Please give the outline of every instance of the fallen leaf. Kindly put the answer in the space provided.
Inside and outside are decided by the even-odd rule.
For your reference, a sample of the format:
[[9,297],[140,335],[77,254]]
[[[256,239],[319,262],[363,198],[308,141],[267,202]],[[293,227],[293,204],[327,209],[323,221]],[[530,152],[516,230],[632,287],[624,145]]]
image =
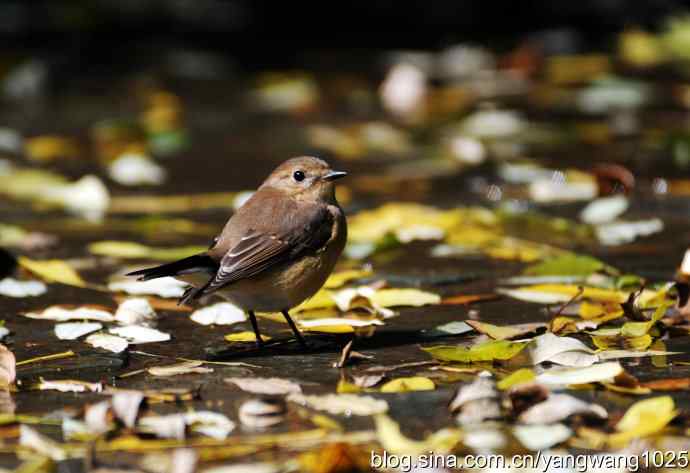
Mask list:
[[283,422],[286,418],[287,409],[283,398],[266,397],[260,398],[250,399],[242,403],[238,411],[238,416],[243,425],[252,429],[262,429],[274,426]]
[[534,371],[528,368],[522,368],[515,371],[508,376],[504,378],[497,382],[496,387],[501,390],[507,390],[515,386],[523,384],[530,383],[534,381],[536,377]]
[[621,419],[616,425],[616,429],[619,433],[609,435],[608,440],[608,444],[613,448],[620,448],[626,445],[631,440],[645,437],[656,433],[664,429],[666,426],[678,413],[675,409],[675,405],[673,399],[669,396],[662,396],[638,401],[629,408]]
[[0,280],[0,295],[17,298],[32,297],[39,296],[43,294],[48,290],[45,284],[39,281],[21,281],[9,277]]
[[434,390],[436,387],[433,381],[429,378],[418,376],[413,377],[407,377],[394,379],[386,383],[380,388],[380,392],[385,392],[389,393],[394,392],[422,391],[429,390]]
[[565,441],[571,437],[573,432],[569,428],[562,424],[557,424],[548,425],[521,425],[513,427],[513,434],[523,446],[529,450],[536,451],[545,450]]
[[239,463],[232,465],[212,467],[204,470],[204,473],[279,473],[283,467],[277,464],[263,462],[265,463]]
[[524,342],[513,342],[502,340],[493,340],[468,347],[460,346],[441,346],[422,348],[423,350],[428,352],[433,357],[441,361],[470,362],[500,360],[507,360],[518,354],[528,344]]
[[183,440],[185,437],[187,425],[183,414],[170,414],[161,416],[150,415],[140,418],[136,428],[141,431],[153,434],[160,438]]
[[454,321],[435,327],[434,330],[440,332],[444,334],[457,335],[469,332],[475,330],[465,322],[461,321]]
[[108,176],[114,181],[120,184],[128,186],[153,185],[161,185],[165,180],[167,175],[166,170],[146,155],[142,153],[127,152],[119,156],[108,165]]
[[233,304],[226,302],[221,302],[197,310],[192,313],[190,317],[193,321],[203,325],[230,325],[247,320],[247,316],[243,310]]
[[86,406],[85,410],[84,419],[85,422],[90,431],[99,434],[109,431],[112,427],[112,422],[110,421],[109,414],[111,406],[111,402],[109,400]]
[[126,326],[109,328],[110,333],[126,339],[129,343],[136,344],[169,341],[172,337],[168,334],[152,328],[139,325],[128,325]]
[[62,340],[73,340],[98,330],[102,329],[102,324],[97,322],[91,323],[73,322],[75,323],[62,323],[55,325],[54,331],[57,337]]
[[129,346],[129,342],[124,338],[104,333],[97,333],[89,335],[86,339],[85,342],[97,348],[101,348],[115,353],[119,353],[125,350]]
[[[256,336],[254,332],[245,331],[229,334],[224,337],[226,341],[231,342],[256,342]],[[262,341],[267,341],[271,339],[269,336],[261,334]]]
[[594,351],[578,340],[574,338],[557,336],[548,332],[533,339],[529,346],[530,355],[533,363],[538,364],[547,361],[567,366],[590,366],[599,360],[598,356],[594,354]]
[[276,378],[242,378],[235,377],[231,378],[225,378],[224,382],[235,385],[242,390],[248,392],[256,394],[275,395],[284,395],[292,393],[301,393],[302,391],[299,384],[286,379]]
[[601,406],[583,401],[567,394],[551,394],[545,401],[535,404],[521,413],[518,419],[521,422],[527,424],[552,424],[567,419],[570,415],[581,414],[592,415],[604,419],[608,417],[607,411]]
[[157,317],[157,315],[147,298],[129,298],[122,301],[119,305],[114,316],[115,321],[123,325],[145,325],[147,326],[153,324]]
[[567,368],[553,368],[538,374],[535,381],[538,383],[548,385],[560,385],[585,384],[594,382],[609,381],[623,372],[622,366],[617,362],[604,362],[585,367]]
[[441,303],[441,298],[436,294],[416,289],[406,288],[408,289],[382,289],[374,292],[370,299],[373,304],[382,307],[411,306],[418,307],[426,305],[432,305]]
[[326,281],[323,287],[326,289],[336,289],[354,280],[360,279],[371,276],[374,272],[369,268],[362,269],[353,269],[333,272]]
[[162,261],[172,261],[183,258],[206,251],[208,247],[202,246],[188,246],[176,248],[157,248],[144,245],[136,242],[120,241],[103,241],[92,243],[88,246],[88,250],[93,254],[101,256],[107,256],[124,259],[146,259]]
[[376,432],[379,442],[385,451],[397,455],[409,455],[416,456],[431,451],[435,454],[441,454],[449,452],[460,442],[462,435],[459,429],[445,428],[431,434],[425,439],[421,441],[411,440],[403,435],[398,424],[388,416],[384,414],[379,414],[374,417],[376,428]]
[[16,378],[16,359],[14,353],[8,349],[5,345],[0,344],[0,386],[7,386],[15,382]]
[[579,276],[588,276],[605,268],[607,266],[602,262],[590,256],[567,254],[554,257],[526,268],[524,274],[536,276],[551,276],[556,275]]
[[235,423],[222,414],[217,412],[201,410],[202,411],[191,411],[183,414],[185,422],[189,427],[192,432],[195,432],[217,440],[224,440],[236,427]]
[[623,195],[617,194],[615,195],[596,199],[589,203],[585,207],[580,213],[580,219],[584,222],[590,224],[601,224],[613,221],[625,212],[629,206],[628,198]]
[[123,422],[126,427],[133,428],[135,425],[141,403],[144,399],[144,394],[139,391],[122,391],[113,394],[111,402],[114,415]]
[[131,279],[118,281],[114,281],[108,284],[108,290],[115,292],[124,292],[133,295],[154,295],[166,298],[177,298],[182,297],[188,284],[171,277],[164,277],[145,281],[138,281]]
[[68,456],[66,451],[61,445],[49,438],[42,435],[32,428],[22,424],[19,428],[19,445],[48,457],[55,461],[64,461]]
[[469,403],[475,401],[482,399],[493,399],[498,398],[499,394],[496,390],[495,382],[489,377],[480,375],[471,383],[462,385],[458,390],[449,404],[449,408],[451,412],[457,411]]
[[101,322],[110,322],[114,321],[114,316],[104,308],[98,307],[92,307],[86,306],[73,308],[68,306],[59,306],[58,305],[49,307],[40,312],[31,312],[24,314],[26,317],[35,319],[60,321],[79,320],[93,320]]
[[46,163],[61,158],[73,159],[79,157],[80,153],[78,143],[72,138],[56,135],[44,135],[25,139],[24,149],[28,159],[34,161]]
[[37,384],[37,388],[41,390],[56,390],[62,392],[101,392],[104,386],[100,383],[93,383],[77,380],[42,380]]
[[81,287],[86,287],[86,283],[72,267],[65,261],[56,259],[50,260],[36,260],[30,259],[24,256],[20,256],[17,260],[20,265],[27,270],[32,273],[48,282],[52,282]]
[[642,383],[641,384],[642,387],[651,389],[655,391],[671,391],[686,390],[690,389],[690,378],[670,378],[654,380]]
[[380,326],[384,325],[383,321],[376,319],[366,320],[346,318],[326,318],[303,320],[299,320],[297,323],[300,328],[305,331],[331,333],[352,333],[357,328]]
[[192,373],[197,374],[205,374],[215,371],[211,368],[202,367],[203,363],[202,361],[186,361],[180,363],[164,366],[159,366],[149,367],[147,370],[151,375],[164,377],[169,376],[173,376],[181,374],[188,374]]
[[621,291],[617,291],[592,287],[586,287],[574,285],[554,284],[539,284],[531,286],[521,287],[513,289],[498,289],[497,292],[510,296],[519,300],[544,304],[549,304],[564,303],[568,302],[582,290],[581,298],[604,302],[612,302],[623,303],[627,298],[627,293]]
[[296,393],[289,394],[286,400],[317,410],[325,411],[335,415],[345,415],[368,416],[376,414],[383,413],[388,411],[388,405],[386,401],[367,396],[361,396],[352,394],[305,395]]
[[486,335],[495,340],[507,340],[517,338],[532,332],[545,325],[540,323],[522,324],[510,326],[499,326],[478,321],[472,320],[468,320],[465,322],[478,332]]
[[662,220],[658,218],[653,219],[634,221],[629,222],[621,221],[606,223],[595,226],[596,236],[602,245],[615,246],[632,242],[639,237],[645,237],[660,232],[665,228]]
[[495,294],[462,294],[454,296],[445,297],[441,300],[441,304],[448,305],[467,305],[472,303],[498,299],[496,298],[500,297]]

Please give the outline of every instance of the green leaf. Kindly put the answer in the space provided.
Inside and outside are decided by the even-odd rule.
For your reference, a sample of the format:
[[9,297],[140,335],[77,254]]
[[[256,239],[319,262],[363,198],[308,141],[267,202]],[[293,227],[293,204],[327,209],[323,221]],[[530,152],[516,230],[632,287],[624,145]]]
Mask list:
[[531,266],[525,269],[524,273],[529,275],[542,276],[562,275],[577,276],[587,276],[606,267],[604,263],[597,259],[589,256],[583,255],[568,254],[551,258],[545,261]]

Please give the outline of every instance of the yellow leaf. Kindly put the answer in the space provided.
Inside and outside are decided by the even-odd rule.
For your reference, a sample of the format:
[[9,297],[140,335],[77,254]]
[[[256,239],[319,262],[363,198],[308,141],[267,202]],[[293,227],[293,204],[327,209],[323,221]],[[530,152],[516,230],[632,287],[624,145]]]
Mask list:
[[[582,298],[605,302],[624,302],[627,298],[628,294],[622,291],[618,291],[593,287],[584,287],[583,289]],[[579,292],[579,286],[575,285],[570,285],[546,284],[540,286],[542,291],[548,291],[556,293],[560,293],[571,298]]]
[[624,337],[619,335],[615,336],[608,336],[592,335],[591,337],[593,342],[597,348],[604,350],[612,348],[620,348],[640,351],[645,350],[650,346],[653,340],[649,333],[638,337]]
[[406,288],[402,289],[382,289],[375,292],[370,298],[372,303],[380,307],[411,306],[416,307],[433,304],[439,304],[442,298],[436,294],[416,289]]
[[607,315],[618,314],[616,315],[623,316],[623,310],[619,304],[605,304],[587,301],[583,301],[579,308],[579,316],[586,320],[595,319]]
[[514,386],[525,383],[532,382],[536,377],[534,371],[528,368],[523,368],[515,371],[508,376],[504,378],[497,383],[497,388],[501,390],[506,390]]
[[499,326],[487,323],[485,323],[473,320],[464,321],[478,332],[486,335],[495,340],[504,340],[512,338],[527,332],[523,329],[507,326]]
[[528,344],[525,342],[513,342],[502,340],[492,340],[469,347],[457,346],[439,346],[424,348],[431,356],[441,361],[469,362],[499,360],[507,360],[518,354]]
[[50,260],[33,260],[23,256],[18,257],[18,263],[24,268],[48,282],[53,282],[80,287],[86,287],[86,283],[72,267],[65,261],[56,259]]
[[322,288],[313,296],[302,303],[298,306],[293,309],[292,308],[292,312],[299,312],[316,309],[322,309],[327,308],[336,307],[336,304],[331,295],[330,291]]
[[656,433],[664,429],[669,422],[677,415],[673,399],[669,396],[661,396],[636,402],[628,409],[623,417],[615,427],[620,433],[612,434],[608,437],[608,444],[613,448],[622,448],[631,440],[645,437]]
[[635,395],[644,395],[649,394],[653,391],[649,388],[638,386],[632,386],[630,387],[626,386],[622,386],[612,383],[602,382],[601,384],[608,390],[615,392],[626,394]]
[[340,287],[352,280],[359,279],[369,276],[374,272],[370,269],[350,269],[336,272],[330,275],[324,285],[324,288],[329,289],[335,289]]
[[343,324],[341,325],[329,325],[307,326],[301,326],[301,330],[307,332],[337,333],[351,333],[355,331],[354,327],[350,325]]
[[426,377],[417,376],[413,377],[406,377],[394,379],[384,384],[380,389],[381,392],[400,392],[417,391],[434,390],[436,386],[432,380]]
[[458,209],[445,211],[433,207],[410,203],[390,203],[375,209],[361,212],[348,219],[348,231],[350,241],[359,242],[378,242],[387,235],[400,229],[416,226],[435,227],[445,231],[462,222],[464,212]]
[[458,443],[461,439],[462,435],[458,429],[446,428],[440,430],[430,435],[425,439],[421,441],[412,440],[406,437],[401,433],[399,425],[393,420],[385,414],[379,414],[374,417],[376,427],[376,433],[379,441],[384,450],[390,453],[397,454],[405,454],[414,456],[432,451],[436,454],[442,454],[451,451]]
[[65,137],[53,135],[45,135],[32,138],[26,140],[25,145],[25,151],[28,159],[40,162],[47,162],[55,160],[59,158],[76,158],[80,154],[78,145],[73,139]]
[[[256,336],[254,332],[245,331],[229,334],[224,337],[226,341],[233,342],[256,342]],[[271,339],[271,337],[262,334],[261,337],[263,341],[267,341]]]
[[184,258],[204,251],[208,248],[204,246],[185,246],[177,248],[156,248],[134,242],[122,241],[103,241],[90,244],[88,248],[92,254],[127,259],[149,259],[165,261],[170,261]]
[[359,393],[363,389],[353,383],[351,383],[344,379],[340,379],[338,383],[336,390],[337,393]]

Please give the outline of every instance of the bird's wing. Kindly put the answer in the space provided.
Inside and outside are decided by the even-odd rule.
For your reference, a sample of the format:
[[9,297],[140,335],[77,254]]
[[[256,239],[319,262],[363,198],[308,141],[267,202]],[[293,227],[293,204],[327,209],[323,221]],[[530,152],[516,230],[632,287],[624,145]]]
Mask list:
[[277,265],[299,257],[307,251],[315,251],[323,247],[331,237],[333,217],[325,206],[311,206],[307,208],[301,207],[299,212],[281,217],[281,225],[270,225],[281,229],[277,231],[268,231],[267,225],[262,225],[265,229],[260,230],[250,229],[239,240],[221,259],[217,272],[206,284],[190,297],[196,298],[206,295],[239,280],[253,277]]

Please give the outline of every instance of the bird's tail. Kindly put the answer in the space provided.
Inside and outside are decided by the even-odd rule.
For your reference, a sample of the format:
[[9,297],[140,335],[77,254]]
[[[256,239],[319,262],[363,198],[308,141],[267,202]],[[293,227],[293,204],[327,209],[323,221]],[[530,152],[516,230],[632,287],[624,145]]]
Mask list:
[[127,276],[138,276],[138,280],[143,281],[168,276],[174,276],[196,272],[207,272],[212,273],[217,264],[211,257],[205,254],[198,254],[176,261],[158,266],[135,271],[127,274]]

